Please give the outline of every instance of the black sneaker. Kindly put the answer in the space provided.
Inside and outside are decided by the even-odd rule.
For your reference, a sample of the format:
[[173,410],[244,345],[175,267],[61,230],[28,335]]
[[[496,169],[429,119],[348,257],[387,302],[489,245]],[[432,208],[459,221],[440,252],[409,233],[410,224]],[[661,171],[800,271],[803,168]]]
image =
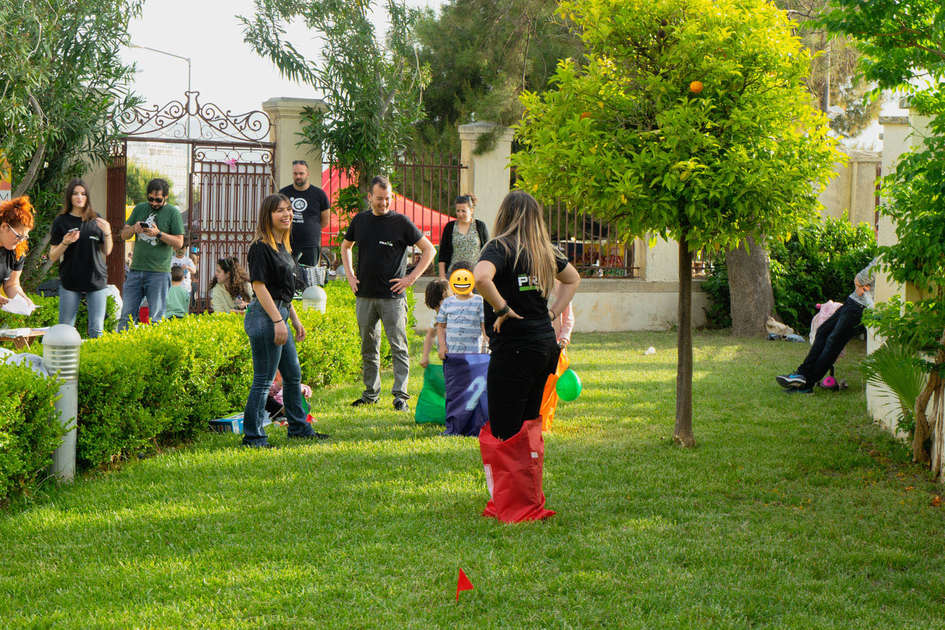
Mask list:
[[776,380],[779,385],[787,389],[802,388],[807,388],[807,383],[806,379],[803,375],[796,373],[785,375],[780,375],[776,376]]
[[275,448],[273,445],[267,442],[259,443],[245,442],[241,442],[240,447],[244,448],[267,449],[271,449]]
[[410,410],[409,406],[406,400],[400,399],[395,399],[393,402],[393,407],[396,411],[401,412],[409,412]]
[[350,406],[357,407],[367,405],[371,405],[376,404],[377,401],[366,400],[362,398],[359,398],[351,403]]

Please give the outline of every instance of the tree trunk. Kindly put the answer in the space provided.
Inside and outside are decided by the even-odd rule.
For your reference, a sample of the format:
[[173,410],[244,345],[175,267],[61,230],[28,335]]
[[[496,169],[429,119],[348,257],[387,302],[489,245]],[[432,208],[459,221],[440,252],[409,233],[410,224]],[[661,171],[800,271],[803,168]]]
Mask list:
[[[933,371],[930,375],[923,390],[917,398],[914,411],[915,419],[915,427],[912,447],[913,453],[913,461],[917,463],[930,463],[930,449],[927,443],[934,439],[933,428],[929,423],[927,413],[928,405],[934,394],[943,387],[943,381],[939,373]],[[936,364],[945,363],[945,350],[939,350],[935,359]],[[940,340],[940,344],[945,345],[945,334]],[[933,471],[936,475],[938,471]]]
[[750,235],[741,246],[726,253],[726,261],[730,291],[730,299],[732,323],[732,335],[738,337],[755,337],[765,333],[765,322],[774,309],[774,301],[769,269],[768,253],[763,246],[764,238],[760,237],[757,241]]
[[679,276],[677,352],[676,415],[673,439],[678,444],[685,447],[695,446],[692,424],[692,375],[693,371],[692,356],[691,306],[692,300],[691,290],[692,282],[692,256],[688,246],[687,231],[683,230],[679,242]]
[[[45,153],[46,144],[45,140],[40,139],[39,144],[36,149],[26,173],[13,192],[10,198],[16,198],[24,195],[33,185],[38,177]],[[28,98],[35,115],[41,120],[45,118],[44,112],[35,97],[30,93],[28,93]]]

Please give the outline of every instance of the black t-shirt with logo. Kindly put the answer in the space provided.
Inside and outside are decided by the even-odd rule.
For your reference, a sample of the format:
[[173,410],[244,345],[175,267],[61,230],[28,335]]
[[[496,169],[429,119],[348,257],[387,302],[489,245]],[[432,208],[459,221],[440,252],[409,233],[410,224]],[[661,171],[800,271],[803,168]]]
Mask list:
[[370,210],[357,214],[352,220],[343,239],[356,243],[358,247],[358,259],[355,273],[359,282],[357,296],[369,298],[403,298],[403,294],[396,294],[391,291],[390,279],[404,277],[406,270],[406,249],[421,240],[423,235],[413,222],[404,215],[391,211],[379,217]]
[[[541,294],[535,278],[531,278],[528,273],[527,254],[523,253],[515,265],[515,250],[510,246],[508,253],[500,242],[495,239],[488,243],[481,253],[479,260],[489,261],[496,267],[496,273],[493,281],[500,294],[508,304],[522,319],[507,318],[502,324],[501,331],[497,334],[492,327],[496,319],[494,310],[488,302],[485,303],[485,327],[490,339],[490,346],[494,349],[503,344],[528,345],[544,341],[555,342],[555,335],[548,311],[548,299]],[[559,274],[567,266],[567,259],[559,253],[556,257],[556,270]]]
[[293,212],[293,223],[290,236],[292,251],[297,252],[304,248],[320,247],[321,241],[321,212],[330,208],[330,204],[327,195],[321,188],[311,185],[304,191],[299,191],[289,184],[279,192],[289,198]]
[[0,246],[0,283],[4,282],[9,279],[13,271],[21,271],[24,265],[25,256],[17,259],[14,251]]
[[106,287],[107,280],[106,258],[101,246],[105,241],[105,234],[95,220],[84,221],[79,217],[68,213],[58,215],[53,222],[50,233],[50,242],[53,246],[61,244],[65,235],[72,229],[80,229],[80,238],[65,249],[60,262],[59,273],[62,286],[68,290],[78,292],[98,291]]
[[282,243],[277,244],[278,250],[273,249],[268,243],[257,240],[252,243],[248,252],[248,269],[251,282],[263,282],[273,299],[289,303],[293,299],[295,291],[295,261]]

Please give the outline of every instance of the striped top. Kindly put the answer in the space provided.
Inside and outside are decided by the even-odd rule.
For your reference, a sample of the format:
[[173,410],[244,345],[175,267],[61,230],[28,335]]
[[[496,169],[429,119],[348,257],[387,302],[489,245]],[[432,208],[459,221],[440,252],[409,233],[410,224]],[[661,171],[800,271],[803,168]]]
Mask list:
[[451,353],[479,353],[481,349],[482,335],[482,324],[484,320],[484,307],[483,298],[478,295],[473,295],[466,299],[461,299],[456,296],[449,296],[442,303],[436,317],[437,324],[446,324],[446,352]]

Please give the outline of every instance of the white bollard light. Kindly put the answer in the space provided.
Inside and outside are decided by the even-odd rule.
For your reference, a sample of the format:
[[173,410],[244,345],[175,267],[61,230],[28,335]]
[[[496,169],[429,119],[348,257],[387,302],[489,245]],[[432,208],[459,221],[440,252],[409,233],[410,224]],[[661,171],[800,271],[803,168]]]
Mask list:
[[327,303],[327,295],[323,288],[317,285],[313,285],[306,288],[302,294],[302,305],[306,308],[313,308],[325,314]]
[[60,421],[67,432],[61,444],[54,453],[52,472],[61,482],[72,482],[75,474],[76,444],[77,389],[79,360],[79,350],[82,338],[74,327],[60,324],[51,327],[43,338],[43,356],[45,367],[51,375],[58,376],[60,396],[55,405]]

